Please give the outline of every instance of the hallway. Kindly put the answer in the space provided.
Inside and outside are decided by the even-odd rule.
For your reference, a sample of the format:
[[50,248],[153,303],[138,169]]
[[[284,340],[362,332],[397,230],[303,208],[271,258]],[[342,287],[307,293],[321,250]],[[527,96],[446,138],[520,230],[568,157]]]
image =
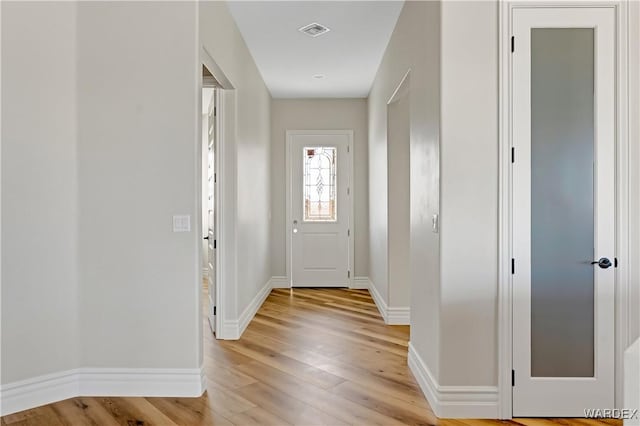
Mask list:
[[405,326],[385,326],[367,290],[309,289],[274,289],[239,341],[218,341],[213,338],[205,318],[205,364],[208,392],[200,398],[76,398],[4,417],[1,425],[116,424],[240,425],[259,424],[340,425],[344,424],[377,425],[434,424],[435,418],[407,367],[406,356],[409,327]]
[[[3,417],[2,425],[267,425],[419,425],[436,424],[437,420],[420,391],[407,366],[406,357],[409,328],[405,326],[385,326],[367,290],[313,289],[274,289],[239,341],[218,341],[213,338],[205,321],[205,364],[208,392],[199,398],[113,398],[89,397],[75,398]],[[514,422],[454,420],[439,421],[441,425],[464,426],[500,424],[527,425],[578,424],[568,420],[555,422],[548,419],[518,420]],[[615,422],[582,420],[575,420],[582,425],[618,424]]]

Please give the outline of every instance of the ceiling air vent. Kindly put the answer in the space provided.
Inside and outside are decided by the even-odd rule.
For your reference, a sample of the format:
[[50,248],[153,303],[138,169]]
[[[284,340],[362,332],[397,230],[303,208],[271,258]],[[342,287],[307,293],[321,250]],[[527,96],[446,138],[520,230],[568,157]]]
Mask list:
[[299,31],[309,36],[313,37],[317,37],[326,33],[330,31],[330,29],[320,24],[316,23],[313,23],[299,28]]

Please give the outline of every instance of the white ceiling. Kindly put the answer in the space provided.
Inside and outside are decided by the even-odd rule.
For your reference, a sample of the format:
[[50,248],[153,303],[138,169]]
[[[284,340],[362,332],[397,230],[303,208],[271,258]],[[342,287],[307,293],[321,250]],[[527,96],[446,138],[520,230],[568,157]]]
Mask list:
[[[367,97],[379,65],[403,5],[402,1],[229,1],[229,7],[269,90],[274,98]],[[314,38],[300,32],[299,28],[314,22],[330,28],[328,33]],[[324,74],[324,79],[313,78],[318,74]]]

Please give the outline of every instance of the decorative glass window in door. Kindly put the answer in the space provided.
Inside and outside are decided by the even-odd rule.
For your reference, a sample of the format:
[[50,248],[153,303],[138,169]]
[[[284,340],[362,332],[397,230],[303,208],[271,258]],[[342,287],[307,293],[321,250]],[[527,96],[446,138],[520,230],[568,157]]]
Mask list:
[[336,161],[337,151],[337,147],[304,147],[304,153],[303,184],[304,198],[304,221],[313,222],[325,222],[336,221],[337,217],[337,190],[336,171],[337,165]]

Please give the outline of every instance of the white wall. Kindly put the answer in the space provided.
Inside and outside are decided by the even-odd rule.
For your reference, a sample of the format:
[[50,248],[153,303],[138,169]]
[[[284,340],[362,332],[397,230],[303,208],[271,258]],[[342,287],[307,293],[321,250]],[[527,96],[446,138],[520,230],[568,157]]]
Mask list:
[[497,381],[497,303],[498,169],[498,16],[497,1],[444,1],[441,8],[441,259],[440,385],[495,385]]
[[236,153],[236,183],[235,266],[235,283],[238,290],[227,293],[225,316],[236,320],[271,278],[270,242],[271,234],[271,166],[270,161],[271,97],[225,2],[198,2],[200,34],[201,43],[224,73],[235,89],[235,104],[236,126],[227,130],[233,134]]
[[[387,106],[387,125],[388,193],[388,250],[389,258],[388,305],[392,307],[408,307],[410,302],[410,210],[410,102],[408,86]],[[408,79],[401,86],[407,86],[411,83]]]
[[[199,120],[200,37],[236,88],[229,117],[237,117],[237,128],[231,129],[237,153],[237,197],[230,206],[238,215],[238,227],[232,235],[243,265],[237,265],[238,287],[231,290],[231,314],[238,316],[270,278],[269,236],[270,182],[270,96],[224,3],[146,2],[18,3],[2,2],[2,122],[2,285],[2,384],[80,367],[197,369],[202,363],[200,293],[200,218],[199,203],[201,151]],[[192,232],[172,233],[173,214],[189,214],[192,218]],[[33,262],[33,244],[43,253]]]
[[271,158],[272,178],[272,260],[271,267],[273,276],[286,276],[286,246],[285,233],[286,225],[285,140],[286,130],[321,130],[354,129],[354,175],[355,183],[353,189],[355,200],[355,212],[353,234],[355,241],[354,275],[367,277],[369,268],[368,237],[368,199],[369,195],[367,177],[367,106],[365,99],[311,99],[307,100],[289,99],[273,99],[272,104]]
[[[78,7],[78,118],[80,297],[82,365],[94,367],[199,368],[201,360],[201,323],[199,300],[200,236],[197,231],[199,166],[198,118],[201,95],[196,83],[200,69],[198,65],[196,7],[194,3],[144,2],[81,2]],[[192,232],[172,233],[173,214],[189,214],[192,218]]]
[[368,100],[369,122],[369,185],[370,277],[382,297],[388,300],[387,285],[388,264],[387,249],[388,241],[387,192],[395,189],[387,187],[388,172],[387,165],[387,103],[407,71],[411,69],[409,89],[411,122],[410,127],[410,216],[411,312],[411,343],[434,375],[438,375],[439,309],[439,235],[431,231],[431,216],[439,211],[439,96],[440,2],[429,2],[406,2],[383,58]]
[[4,384],[75,367],[78,361],[77,274],[77,224],[76,53],[76,4],[70,3],[2,2],[2,47],[2,167],[1,185],[2,201],[2,295],[1,342],[2,352],[1,379]]

